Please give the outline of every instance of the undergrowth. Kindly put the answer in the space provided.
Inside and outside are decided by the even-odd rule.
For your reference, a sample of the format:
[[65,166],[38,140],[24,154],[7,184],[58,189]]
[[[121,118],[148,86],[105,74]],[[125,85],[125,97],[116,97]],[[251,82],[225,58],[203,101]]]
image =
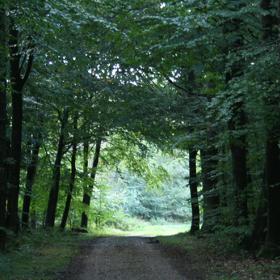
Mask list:
[[174,222],[169,222],[164,220],[156,221],[157,220],[150,221],[146,221],[138,218],[126,217],[122,223],[127,226],[113,225],[106,225],[100,228],[91,227],[91,232],[94,232],[94,236],[149,236],[168,235],[172,235],[189,230],[190,224],[181,224]]
[[87,235],[80,235],[69,232],[51,231],[45,231],[34,231],[27,233],[25,233],[16,238],[10,238],[6,252],[0,254],[0,280],[48,280],[55,279],[65,270],[71,259],[71,257],[78,253],[81,242],[90,237]]
[[172,236],[160,236],[156,238],[163,244],[184,251],[187,255],[193,270],[198,271],[204,275],[204,279],[209,280],[280,280],[280,259],[267,259],[255,258],[248,253],[237,246],[234,248],[233,243],[225,239],[220,236],[200,234],[196,236],[191,235],[187,233],[182,233]]

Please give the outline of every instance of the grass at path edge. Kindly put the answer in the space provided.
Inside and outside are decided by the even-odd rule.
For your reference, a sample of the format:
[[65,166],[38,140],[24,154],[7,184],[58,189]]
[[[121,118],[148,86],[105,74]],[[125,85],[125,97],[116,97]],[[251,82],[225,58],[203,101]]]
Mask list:
[[24,233],[16,238],[11,238],[6,253],[0,253],[0,280],[51,280],[59,278],[67,268],[71,261],[72,257],[76,256],[79,252],[80,247],[83,241],[99,237],[112,236],[155,236],[159,234],[173,234],[187,230],[186,226],[177,224],[153,225],[146,222],[137,220],[137,227],[134,219],[131,230],[125,231],[109,228],[98,229],[92,228],[88,234],[79,234],[68,231],[62,232],[59,229],[46,231],[44,230],[33,231],[29,233]]
[[67,267],[74,255],[78,254],[81,243],[88,239],[92,239],[94,236],[87,234],[76,234],[69,232],[61,232],[58,230],[46,231],[40,230],[42,231],[34,231],[31,233],[24,233],[19,238],[13,239],[10,241],[6,252],[0,254],[0,280],[52,280],[57,278]]
[[184,252],[188,255],[189,264],[193,271],[197,271],[204,275],[204,280],[280,280],[280,259],[265,259],[255,258],[244,252],[237,250],[234,252],[227,250],[223,243],[223,240],[217,240],[212,236],[202,235],[194,236],[187,233],[181,233],[171,236],[159,236],[155,238],[165,246],[170,246]]

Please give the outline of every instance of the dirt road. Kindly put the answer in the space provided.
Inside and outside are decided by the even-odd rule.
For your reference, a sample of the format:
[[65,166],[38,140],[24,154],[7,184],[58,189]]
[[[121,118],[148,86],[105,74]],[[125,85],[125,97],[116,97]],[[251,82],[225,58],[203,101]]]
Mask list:
[[200,279],[187,275],[186,269],[184,269],[185,263],[182,263],[182,259],[174,254],[167,254],[163,248],[151,238],[133,237],[109,237],[105,238],[99,238],[88,245],[86,250],[82,250],[79,259],[74,260],[67,275],[64,279],[77,280],[141,280],[185,280]]

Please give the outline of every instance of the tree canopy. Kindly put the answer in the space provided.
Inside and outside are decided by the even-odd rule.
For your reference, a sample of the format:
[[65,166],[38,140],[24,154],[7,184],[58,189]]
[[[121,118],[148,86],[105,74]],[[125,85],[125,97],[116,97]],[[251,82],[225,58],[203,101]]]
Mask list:
[[[62,229],[73,224],[69,213],[75,218],[75,223],[85,229],[88,225],[88,217],[93,217],[92,196],[98,188],[98,174],[108,167],[107,176],[128,176],[138,192],[137,185],[143,178],[148,186],[156,188],[168,179],[168,173],[185,178],[191,197],[192,220],[191,232],[223,233],[243,247],[266,254],[275,254],[280,247],[280,202],[279,49],[279,1],[269,0],[200,1],[154,0],[67,1],[63,0],[25,1],[12,1],[0,0],[0,244],[3,249],[10,231],[18,234],[30,226],[51,228],[59,224]],[[187,163],[184,175],[166,170],[159,158],[154,165],[150,162],[161,153],[170,161],[180,158]],[[178,202],[172,215],[181,216],[186,213],[184,206]],[[170,207],[169,202],[162,198],[160,205]],[[180,192],[181,181],[176,183]],[[166,185],[163,192],[170,193]]]

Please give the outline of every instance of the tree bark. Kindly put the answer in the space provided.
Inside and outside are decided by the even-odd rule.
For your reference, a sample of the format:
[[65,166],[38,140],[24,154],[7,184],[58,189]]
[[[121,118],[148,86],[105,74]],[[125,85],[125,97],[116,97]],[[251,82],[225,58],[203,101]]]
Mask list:
[[[83,177],[85,181],[84,183],[83,190],[83,201],[84,207],[88,208],[90,202],[90,198],[88,192],[88,185],[87,181],[88,177],[89,151],[89,145],[88,141],[86,141],[84,142],[83,153]],[[87,215],[85,211],[82,212],[81,221],[81,227],[87,228],[88,220],[88,219]]]
[[47,210],[45,223],[46,227],[54,227],[58,198],[61,173],[61,164],[63,156],[63,152],[65,145],[65,138],[66,128],[68,121],[68,110],[66,107],[63,112],[63,116],[62,116],[60,133],[58,145],[57,150],[56,157],[53,170],[52,183],[49,195]]
[[248,154],[247,147],[248,143],[244,132],[240,132],[241,129],[245,129],[247,122],[246,114],[245,114],[243,102],[236,102],[232,107],[232,117],[229,122],[228,125],[231,135],[230,147],[232,159],[232,167],[233,177],[235,188],[235,225],[243,225],[248,224],[248,216],[247,195],[248,177],[247,154]]
[[200,213],[199,209],[198,190],[197,191],[198,184],[198,180],[196,170],[196,161],[197,151],[193,149],[189,149],[189,182],[191,198],[192,218],[191,228],[190,232],[193,233],[199,231],[200,225]]
[[31,153],[31,160],[29,166],[28,164],[26,179],[26,184],[23,202],[22,215],[22,227],[26,229],[29,225],[30,207],[31,202],[32,190],[35,179],[39,157],[39,153],[41,141],[40,136],[35,139],[34,137],[33,141],[34,141]]
[[69,214],[72,198],[73,190],[75,185],[76,171],[76,164],[77,144],[77,136],[76,138],[77,132],[77,123],[78,119],[76,115],[74,118],[74,133],[72,145],[71,165],[71,173],[69,183],[69,188],[67,196],[63,214],[60,226],[61,229],[64,230],[66,225]]
[[[280,152],[279,145],[280,135],[279,114],[277,119],[275,115],[275,111],[278,110],[280,102],[279,94],[278,92],[273,94],[268,98],[264,99],[268,116],[268,120],[266,126],[265,164],[265,192],[267,195],[267,231],[264,246],[262,252],[263,255],[270,254],[268,255],[273,255],[276,248],[278,248],[278,252],[279,254],[280,236],[280,225],[279,221],[280,213],[280,168]],[[280,2],[278,1],[276,7],[276,3],[270,0],[261,0],[260,7],[269,13],[262,17],[263,33],[263,38],[264,42],[279,39],[279,28],[280,10]],[[278,14],[274,16],[272,8],[278,8]]]
[[21,153],[22,131],[22,89],[21,80],[19,72],[20,57],[18,45],[18,32],[13,29],[10,32],[10,54],[11,76],[12,98],[12,124],[11,147],[11,159],[9,177],[8,202],[7,227],[15,232],[18,232],[19,228],[18,205],[20,174]]
[[[249,176],[248,178],[247,153],[248,145],[246,135],[242,130],[246,129],[247,119],[243,98],[244,100],[244,95],[237,95],[231,106],[230,111],[231,118],[228,122],[228,128],[230,136],[230,147],[232,162],[233,186],[234,184],[235,194],[234,203],[235,211],[233,219],[235,225],[247,225],[248,223],[247,189]],[[239,50],[244,44],[240,29],[241,21],[238,19],[233,19],[225,25],[225,33],[235,33],[236,39],[227,48],[231,50]],[[229,84],[234,79],[243,75],[243,65],[242,61],[238,61],[232,64],[229,70],[226,74],[226,83]],[[242,8],[238,2],[236,9]]]
[[11,78],[12,100],[12,122],[11,145],[11,159],[9,175],[8,203],[7,207],[8,211],[7,216],[7,227],[17,233],[19,229],[18,204],[19,192],[20,176],[21,154],[22,133],[23,111],[23,88],[31,72],[33,59],[33,51],[29,54],[24,54],[28,56],[26,69],[24,74],[21,73],[21,67],[20,63],[21,59],[21,55],[19,47],[18,37],[19,33],[16,29],[13,23],[11,23],[9,47],[10,51],[10,74]]
[[209,147],[200,151],[201,157],[202,180],[203,186],[203,221],[202,230],[208,232],[214,232],[217,225],[219,225],[220,216],[220,212],[219,208],[220,204],[220,198],[219,193],[217,187],[218,182],[216,173],[218,162],[216,157],[217,157],[218,152],[215,147]]
[[0,11],[0,42],[3,42],[0,51],[0,59],[1,63],[0,68],[0,250],[5,248],[6,233],[4,228],[6,223],[6,215],[7,175],[7,115],[6,85],[7,63],[6,40],[6,21],[5,10],[1,8]]
[[[92,181],[94,181],[96,176],[97,169],[99,161],[100,154],[101,148],[101,142],[102,142],[101,138],[98,138],[96,142],[95,152],[93,161],[92,166],[91,173],[91,177]],[[86,209],[88,209],[90,205],[91,196],[93,188],[93,184],[89,186],[84,190],[83,201],[83,203]],[[88,216],[85,210],[82,214],[81,225],[81,227],[87,228],[88,224]]]
[[[280,199],[280,160],[279,137],[280,135],[277,136],[269,134],[268,137],[266,145],[265,179],[265,185],[268,192],[268,214],[267,229],[266,244],[268,247],[279,246],[280,244],[280,225],[279,221],[280,213],[280,207],[279,203]],[[279,134],[279,128],[277,128],[278,132]],[[275,132],[275,129],[272,130]]]

